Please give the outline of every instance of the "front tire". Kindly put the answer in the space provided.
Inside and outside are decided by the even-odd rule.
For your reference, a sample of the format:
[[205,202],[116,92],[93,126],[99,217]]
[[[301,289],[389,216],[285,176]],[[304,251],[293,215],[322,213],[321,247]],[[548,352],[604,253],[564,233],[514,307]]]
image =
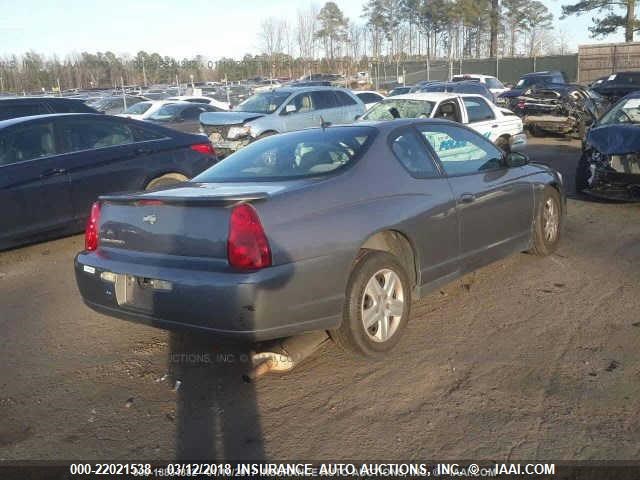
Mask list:
[[553,253],[557,248],[560,240],[563,220],[561,201],[558,191],[551,187],[547,187],[544,191],[542,200],[538,205],[533,227],[533,245],[529,252],[539,256],[547,256]]
[[369,357],[381,356],[390,350],[397,344],[410,316],[411,302],[411,284],[405,269],[396,257],[386,252],[370,250],[363,250],[356,261],[348,282],[342,325],[339,328],[330,332],[332,339],[342,348],[358,355]]

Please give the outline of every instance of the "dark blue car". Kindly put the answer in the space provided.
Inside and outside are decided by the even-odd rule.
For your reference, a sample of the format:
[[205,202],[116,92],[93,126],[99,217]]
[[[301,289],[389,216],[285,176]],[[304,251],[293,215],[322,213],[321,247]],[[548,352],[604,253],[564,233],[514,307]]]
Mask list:
[[0,123],[0,249],[82,231],[92,203],[100,195],[104,193],[150,189],[186,180],[212,166],[217,160],[213,149],[205,136],[187,134],[144,122],[98,114],[59,114],[14,118]]

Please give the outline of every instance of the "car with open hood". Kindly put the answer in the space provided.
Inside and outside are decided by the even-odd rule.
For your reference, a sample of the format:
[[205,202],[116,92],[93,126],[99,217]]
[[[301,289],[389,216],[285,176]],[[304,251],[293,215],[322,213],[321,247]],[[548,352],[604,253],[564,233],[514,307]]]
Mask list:
[[200,117],[201,129],[209,138],[218,154],[223,157],[244,147],[255,140],[276,134],[331,124],[350,124],[365,112],[365,104],[349,90],[331,87],[282,87],[274,90],[255,94],[229,112],[204,113]]
[[583,152],[576,171],[576,190],[595,196],[609,199],[627,201],[640,201],[640,91],[623,98],[617,103],[596,123],[589,130],[583,143]]

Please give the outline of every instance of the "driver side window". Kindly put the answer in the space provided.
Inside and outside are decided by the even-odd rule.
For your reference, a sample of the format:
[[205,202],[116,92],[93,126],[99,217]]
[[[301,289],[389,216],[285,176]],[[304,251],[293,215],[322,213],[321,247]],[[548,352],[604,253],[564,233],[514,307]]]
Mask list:
[[434,117],[437,118],[441,118],[457,122],[459,123],[461,121],[459,113],[459,109],[455,101],[448,100],[441,103],[438,108]]
[[489,171],[507,167],[502,152],[489,141],[478,135],[464,128],[448,125],[423,125],[418,127],[421,132],[437,154],[447,175],[463,175]]

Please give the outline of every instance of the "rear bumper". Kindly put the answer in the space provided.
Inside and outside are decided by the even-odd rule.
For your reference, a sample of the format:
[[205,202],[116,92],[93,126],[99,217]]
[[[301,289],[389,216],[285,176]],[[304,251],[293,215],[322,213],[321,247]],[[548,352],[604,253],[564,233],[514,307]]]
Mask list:
[[557,116],[549,114],[550,115],[528,115],[523,118],[523,124],[528,127],[534,126],[547,131],[558,133],[568,133],[574,130],[578,127],[578,123],[576,119],[572,117],[564,115],[557,115]]
[[[147,263],[132,263],[113,260],[94,253],[82,252],[75,258],[75,271],[78,288],[87,306],[103,314],[164,329],[198,332],[253,341],[260,341],[284,337],[309,331],[330,329],[340,325],[344,295],[334,295],[310,301],[310,285],[303,279],[316,275],[322,276],[324,258],[276,266],[249,273],[219,272],[160,266]],[[139,286],[145,279],[162,280],[164,288],[144,288],[135,302],[123,302],[122,281],[119,285],[107,277],[113,277],[128,278]]]

